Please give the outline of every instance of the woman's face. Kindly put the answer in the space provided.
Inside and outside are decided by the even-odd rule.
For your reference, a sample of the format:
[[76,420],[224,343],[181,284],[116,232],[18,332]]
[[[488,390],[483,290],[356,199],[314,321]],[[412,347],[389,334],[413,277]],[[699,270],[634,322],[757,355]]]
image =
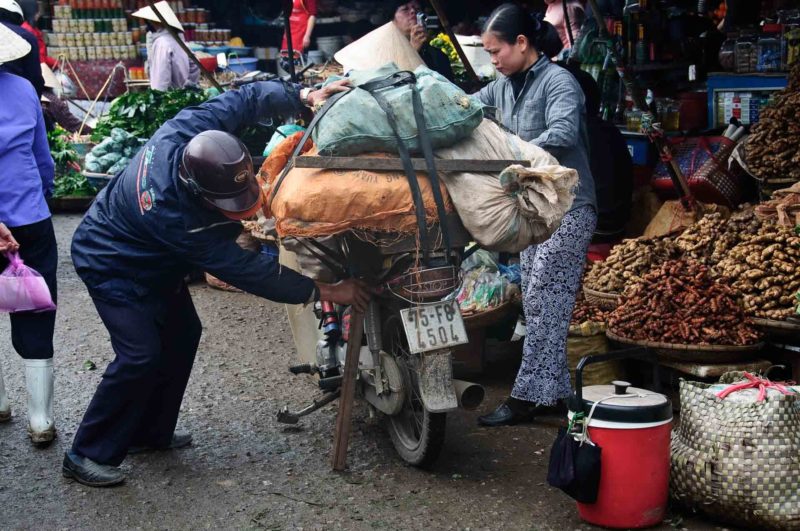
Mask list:
[[484,48],[490,55],[492,63],[498,71],[505,76],[509,76],[524,70],[528,65],[529,59],[529,55],[533,50],[526,37],[521,35],[517,37],[515,43],[511,44],[498,38],[496,34],[490,31],[481,36]]
[[416,15],[421,9],[418,1],[411,1],[401,6],[395,11],[394,22],[403,34],[409,35],[414,27],[417,25]]

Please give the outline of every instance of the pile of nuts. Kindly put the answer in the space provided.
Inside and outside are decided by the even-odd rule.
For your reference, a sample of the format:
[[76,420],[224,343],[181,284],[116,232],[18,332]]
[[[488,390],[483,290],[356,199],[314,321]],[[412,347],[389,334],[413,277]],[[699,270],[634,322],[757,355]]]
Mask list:
[[752,173],[758,178],[766,181],[792,179],[796,181],[800,180],[800,120],[798,120],[798,110],[800,106],[800,62],[795,65],[790,74],[788,87],[775,95],[775,101],[761,112],[758,123],[754,126],[746,145],[746,163]]
[[639,279],[654,267],[659,265],[666,261],[677,257],[678,251],[672,238],[663,237],[652,239],[636,239],[624,240],[621,244],[614,247],[610,255],[606,260],[595,263],[586,275],[585,284],[589,289],[605,293],[621,293],[631,282]]
[[758,232],[732,249],[715,267],[715,274],[744,296],[744,306],[747,314],[756,317],[782,321],[794,314],[797,301],[794,295],[800,288],[800,237],[794,228],[771,224],[764,224]]
[[707,267],[694,261],[682,260],[671,260],[654,269],[625,291],[623,303],[610,314],[608,321],[609,330],[619,336],[634,340],[697,345],[748,345],[758,343],[760,336],[744,313],[735,293],[729,286],[712,280]]
[[605,323],[610,312],[603,309],[589,302],[581,295],[578,296],[572,315],[571,322],[573,324],[579,325],[586,322]]

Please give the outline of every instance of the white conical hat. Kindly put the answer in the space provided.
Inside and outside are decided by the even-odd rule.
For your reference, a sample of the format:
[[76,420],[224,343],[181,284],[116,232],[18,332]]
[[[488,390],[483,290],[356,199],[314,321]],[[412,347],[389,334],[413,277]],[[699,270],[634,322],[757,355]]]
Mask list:
[[412,71],[424,64],[420,56],[400,30],[396,26],[392,21],[371,32],[337,52],[333,57],[344,67],[345,71],[377,68],[391,62],[395,63],[400,69]]
[[0,24],[0,64],[7,63],[26,56],[31,50],[31,45],[22,38],[2,24]]
[[[156,8],[164,18],[168,25],[179,31],[183,32],[184,28],[173,11],[170,7],[167,1],[160,1],[154,4]],[[161,21],[151,7],[147,6],[134,12],[132,16],[159,23],[161,23]]]
[[54,73],[46,63],[41,63],[41,69],[45,87],[52,89],[55,91],[60,91],[61,87]]

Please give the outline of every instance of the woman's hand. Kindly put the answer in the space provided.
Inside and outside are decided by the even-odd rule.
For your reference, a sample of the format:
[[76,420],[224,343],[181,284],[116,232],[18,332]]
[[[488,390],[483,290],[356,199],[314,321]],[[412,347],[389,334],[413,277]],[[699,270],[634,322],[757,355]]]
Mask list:
[[371,295],[379,293],[377,289],[368,285],[364,281],[357,279],[347,279],[334,284],[317,283],[320,293],[320,300],[329,301],[342,305],[352,305],[357,311],[362,313],[366,311]]
[[418,53],[429,38],[426,30],[423,26],[418,24],[412,29],[409,38],[412,46]]
[[351,86],[349,80],[345,79],[336,81],[318,90],[310,92],[307,97],[308,106],[313,108],[320,104],[324,103],[328,98],[337,93],[349,90]]
[[19,244],[14,238],[10,230],[2,223],[0,223],[0,252],[17,252],[19,248]]

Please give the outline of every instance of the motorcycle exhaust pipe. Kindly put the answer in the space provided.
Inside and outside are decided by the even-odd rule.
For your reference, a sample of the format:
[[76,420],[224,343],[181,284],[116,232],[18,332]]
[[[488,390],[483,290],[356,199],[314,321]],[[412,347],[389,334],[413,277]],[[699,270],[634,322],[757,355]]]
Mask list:
[[481,385],[474,383],[456,379],[453,379],[452,381],[459,406],[466,410],[474,410],[478,408],[482,402],[485,396],[485,389]]

